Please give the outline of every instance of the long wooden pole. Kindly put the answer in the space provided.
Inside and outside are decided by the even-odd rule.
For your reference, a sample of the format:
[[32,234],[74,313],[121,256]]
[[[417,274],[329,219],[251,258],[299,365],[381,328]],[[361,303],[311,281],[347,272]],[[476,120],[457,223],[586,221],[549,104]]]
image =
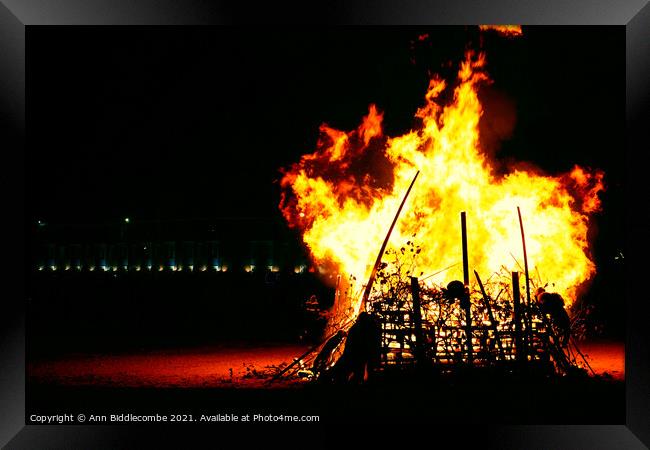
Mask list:
[[274,377],[266,382],[269,383],[278,379],[292,368],[299,363],[308,356],[323,345],[337,334],[339,330],[343,329],[353,321],[348,321],[335,331],[329,335],[321,342],[311,347],[304,353],[297,358],[291,363],[278,373]]
[[410,277],[411,284],[412,302],[413,317],[414,333],[416,342],[415,350],[416,362],[419,367],[423,367],[425,363],[425,347],[424,338],[422,326],[421,306],[418,277]]
[[464,210],[461,214],[461,220],[462,242],[462,250],[463,270],[464,284],[467,288],[469,286],[469,282],[470,276],[469,277],[468,258],[467,241],[466,218],[466,213]]
[[526,244],[525,238],[525,234],[522,219],[521,212],[519,207],[517,207],[518,216],[519,220],[522,241],[524,261],[524,267],[526,280],[526,285],[527,303],[530,307],[530,296],[529,275]]
[[526,314],[523,316],[526,324],[526,336],[525,334],[527,352],[530,351],[530,347],[532,344],[532,326],[530,314],[531,314],[530,286],[526,244],[525,236],[521,212],[519,207],[517,207],[523,249],[524,265],[526,288]]
[[471,305],[468,292],[469,282],[468,253],[467,248],[466,213],[464,210],[461,214],[462,255],[463,257],[463,272],[465,292],[461,303],[465,311],[466,329],[466,340],[468,364],[472,365],[473,359],[473,353],[471,317]]
[[477,271],[474,269],[474,273],[480,288],[487,309],[488,315],[495,338],[500,354],[501,358],[504,359],[504,353],[500,338],[496,321],[493,314],[490,303],[490,299],[487,294],[485,290],[484,286]]
[[366,303],[368,299],[380,264],[389,239],[403,207],[418,176],[421,171],[418,170],[413,179],[398,209],[386,236],[383,242],[363,293],[360,307],[360,311],[364,311]]
[[521,322],[520,288],[519,285],[519,273],[513,270],[512,275],[512,280],[513,302],[514,310],[515,332],[516,359],[521,364],[524,360],[524,354],[522,341]]

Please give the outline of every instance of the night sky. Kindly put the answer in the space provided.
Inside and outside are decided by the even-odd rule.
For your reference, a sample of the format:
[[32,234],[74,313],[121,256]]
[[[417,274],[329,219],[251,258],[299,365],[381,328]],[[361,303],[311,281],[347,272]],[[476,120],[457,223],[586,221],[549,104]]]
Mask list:
[[[315,148],[320,122],[344,129],[356,127],[372,102],[385,112],[385,127],[388,135],[403,134],[413,126],[413,113],[422,103],[430,72],[440,72],[450,80],[467,46],[479,47],[478,27],[293,29],[169,28],[37,28],[28,31],[28,203],[32,220],[40,219],[53,223],[89,223],[111,221],[124,216],[163,219],[277,215],[277,171]],[[489,147],[500,147],[499,157],[534,162],[549,172],[569,170],[574,162],[606,170],[611,196],[622,181],[624,133],[624,30],[616,27],[525,27],[523,39],[505,39],[492,34],[483,36],[489,72],[495,82],[481,94],[486,101],[485,121],[516,119],[513,132],[511,124],[489,123],[505,140],[490,138]],[[425,32],[430,39],[413,44]]]

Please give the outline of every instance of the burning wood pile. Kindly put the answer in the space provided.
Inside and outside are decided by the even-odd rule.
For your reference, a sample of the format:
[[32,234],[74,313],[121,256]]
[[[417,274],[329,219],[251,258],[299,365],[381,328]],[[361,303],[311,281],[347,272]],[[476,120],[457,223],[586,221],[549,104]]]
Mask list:
[[[364,311],[374,318],[380,330],[381,370],[424,363],[440,367],[471,366],[537,366],[549,373],[568,373],[581,358],[575,345],[567,345],[565,307],[570,307],[597,270],[590,254],[589,229],[593,215],[600,211],[599,193],[604,190],[604,172],[576,165],[563,174],[549,175],[529,163],[499,162],[482,141],[479,124],[484,114],[479,92],[490,85],[485,51],[468,50],[459,64],[456,80],[448,82],[437,75],[431,76],[424,103],[415,113],[413,130],[394,138],[383,134],[383,114],[372,104],[358,129],[346,132],[322,124],[317,149],[283,171],[280,208],[289,225],[300,231],[315,268],[337,290],[324,343],[299,358],[279,376],[290,374],[293,369],[308,369],[315,376],[345,356],[345,335]],[[554,293],[537,292],[549,282]],[[537,301],[553,297],[554,308]],[[458,215],[461,211],[461,234],[458,225]],[[527,218],[525,236],[522,214]],[[413,244],[416,236],[421,248]]]
[[[549,298],[562,300],[560,295],[547,293],[537,280],[528,277],[526,260],[523,274],[517,271],[509,272],[504,267],[500,272],[492,274],[484,283],[477,271],[473,272],[473,283],[467,271],[467,256],[464,250],[465,281],[454,280],[445,287],[426,283],[426,279],[413,276],[414,261],[403,265],[400,258],[415,260],[421,250],[410,240],[404,248],[385,256],[393,257],[397,271],[383,272],[389,265],[384,263],[377,280],[377,288],[369,304],[369,310],[378,318],[382,331],[382,363],[385,368],[412,366],[436,366],[442,370],[452,370],[457,367],[467,365],[478,367],[499,367],[509,370],[519,370],[526,365],[547,374],[566,374],[580,366],[588,367],[575,342],[570,340],[570,321],[562,303],[552,309],[547,306]],[[467,243],[463,220],[463,243]],[[531,296],[531,288],[536,295]]]
[[[373,323],[365,332],[373,334],[372,326],[376,327],[376,334],[354,339],[375,339],[377,362],[372,361],[372,349],[356,363],[364,364],[365,378],[357,377],[354,368],[346,369],[344,360],[347,329],[354,320],[350,318],[338,326],[333,334],[296,360],[275,377],[294,375],[331,381],[346,381],[367,379],[367,370],[385,371],[431,369],[450,373],[460,368],[490,368],[511,372],[536,371],[538,375],[566,375],[592,369],[571,336],[570,322],[561,295],[546,292],[538,280],[529,278],[527,259],[524,255],[524,278],[518,271],[508,272],[504,266],[500,272],[494,273],[484,283],[477,271],[473,272],[474,282],[470,283],[468,270],[466,218],[464,211],[461,215],[464,281],[454,280],[445,287],[425,282],[435,274],[419,278],[412,273],[422,249],[411,240],[398,250],[390,250],[380,253],[376,268],[364,291],[368,296],[363,311],[355,323],[355,327],[362,321]],[[523,247],[525,252],[524,224],[520,221]],[[531,287],[535,294],[531,298]]]

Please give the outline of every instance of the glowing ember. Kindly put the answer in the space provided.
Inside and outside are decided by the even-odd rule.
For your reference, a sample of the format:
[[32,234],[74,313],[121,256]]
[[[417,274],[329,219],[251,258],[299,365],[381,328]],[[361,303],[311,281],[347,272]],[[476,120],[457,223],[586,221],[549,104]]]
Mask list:
[[[437,76],[432,78],[425,96],[426,103],[416,112],[420,125],[402,136],[388,137],[382,133],[382,113],[372,104],[357,130],[343,132],[323,125],[317,149],[283,172],[281,210],[289,224],[301,230],[314,262],[334,284],[337,274],[354,276],[357,280],[353,290],[358,293],[365,282],[402,198],[416,171],[420,173],[392,235],[388,248],[397,249],[410,239],[422,246],[413,273],[429,275],[449,266],[453,267],[432,277],[431,281],[442,284],[462,276],[459,213],[466,210],[468,219],[469,267],[487,276],[504,268],[520,271],[523,266],[521,238],[516,207],[521,207],[526,232],[528,259],[531,273],[552,284],[570,305],[575,299],[578,287],[593,276],[596,268],[590,258],[587,236],[590,215],[600,209],[598,192],[603,190],[603,173],[576,166],[569,173],[556,176],[544,175],[537,169],[514,169],[504,175],[496,172],[494,162],[480,150],[479,120],[483,111],[477,93],[480,85],[490,81],[484,70],[485,54],[468,51],[458,70],[457,81],[451,86]],[[444,105],[441,96],[453,88],[453,98]],[[357,308],[360,295],[355,295],[352,306]]]
[[487,30],[495,31],[504,36],[513,37],[522,35],[522,30],[520,25],[480,25],[479,27],[481,31],[489,31]]

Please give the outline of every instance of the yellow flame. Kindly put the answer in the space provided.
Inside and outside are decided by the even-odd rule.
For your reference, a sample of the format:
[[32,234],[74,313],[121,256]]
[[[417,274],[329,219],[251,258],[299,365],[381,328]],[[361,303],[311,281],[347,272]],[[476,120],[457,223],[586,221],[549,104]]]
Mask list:
[[317,149],[286,170],[281,181],[283,191],[280,207],[289,224],[302,230],[304,241],[315,264],[327,268],[326,273],[333,281],[337,274],[354,275],[360,284],[365,281],[401,200],[417,169],[420,173],[389,242],[389,248],[398,248],[413,237],[421,247],[415,272],[427,274],[455,265],[431,280],[440,283],[462,278],[460,223],[459,213],[466,210],[470,271],[475,269],[486,277],[504,267],[520,272],[523,266],[522,243],[516,207],[520,207],[525,227],[529,267],[550,283],[570,304],[575,300],[577,288],[595,274],[587,238],[589,215],[601,208],[597,193],[603,189],[602,173],[575,166],[570,173],[555,176],[541,175],[539,170],[515,169],[504,175],[497,174],[492,161],[480,151],[479,120],[483,112],[477,92],[480,85],[490,79],[484,71],[485,54],[468,51],[459,68],[452,100],[445,105],[440,98],[448,85],[436,75],[432,78],[425,97],[426,103],[416,113],[422,124],[402,136],[386,137],[382,131],[382,116],[373,104],[358,129],[346,133],[322,125],[322,136]]

